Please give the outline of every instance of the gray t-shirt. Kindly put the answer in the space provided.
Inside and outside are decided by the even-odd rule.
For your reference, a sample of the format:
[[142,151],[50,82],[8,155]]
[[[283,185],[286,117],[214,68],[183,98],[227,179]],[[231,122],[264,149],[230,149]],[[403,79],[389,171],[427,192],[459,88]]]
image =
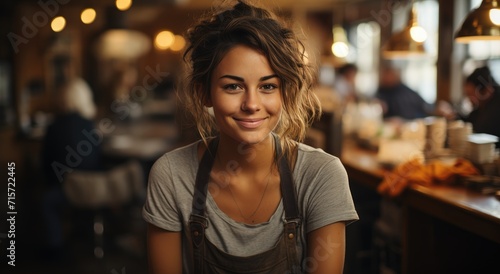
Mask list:
[[[299,210],[303,223],[300,227],[300,238],[297,242],[297,250],[302,263],[305,260],[307,233],[326,225],[341,221],[349,223],[358,219],[349,188],[347,174],[339,159],[319,149],[313,148],[304,144],[299,144],[298,155],[293,175]],[[188,224],[191,211],[195,180],[198,167],[198,159],[197,152],[199,141],[167,153],[157,160],[151,170],[149,177],[147,197],[143,210],[143,218],[149,223],[168,231],[182,231],[183,255],[184,270],[188,270],[190,265],[191,242],[188,228]],[[261,253],[272,248],[278,241],[283,231],[284,209],[282,201],[268,222],[253,225],[236,222],[219,209],[209,191],[207,198],[206,213],[210,222],[206,231],[206,238],[224,252],[237,256],[248,256]]]

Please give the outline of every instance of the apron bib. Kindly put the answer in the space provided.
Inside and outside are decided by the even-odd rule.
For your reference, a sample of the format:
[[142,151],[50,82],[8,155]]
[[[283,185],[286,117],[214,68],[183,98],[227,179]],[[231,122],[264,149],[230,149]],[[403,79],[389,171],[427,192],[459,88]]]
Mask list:
[[282,200],[285,212],[284,231],[276,245],[265,252],[245,257],[230,255],[220,250],[205,237],[205,229],[208,229],[208,221],[205,215],[207,190],[209,178],[218,144],[218,138],[213,139],[200,162],[197,174],[191,214],[189,224],[193,248],[194,274],[223,273],[250,273],[261,274],[302,273],[297,255],[296,244],[298,229],[301,221],[295,196],[292,175],[286,159],[282,154],[278,138],[273,134],[276,148],[276,155],[279,160],[280,184],[282,195]]

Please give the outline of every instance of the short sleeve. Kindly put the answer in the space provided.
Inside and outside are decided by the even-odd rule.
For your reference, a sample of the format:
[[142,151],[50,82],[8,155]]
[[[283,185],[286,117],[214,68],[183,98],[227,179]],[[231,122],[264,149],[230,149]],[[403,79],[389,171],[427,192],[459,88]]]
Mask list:
[[165,230],[172,231],[182,231],[182,221],[181,219],[177,201],[174,179],[168,154],[166,154],[157,160],[150,171],[148,182],[146,199],[142,214],[145,221]]
[[333,223],[340,222],[344,222],[347,224],[359,219],[354,204],[350,190],[347,173],[344,167],[338,158],[323,152],[313,151],[304,153],[308,154],[307,160],[302,163],[302,174],[296,178],[303,181],[299,184],[298,194],[302,195],[303,213],[306,223],[306,232],[308,232]]

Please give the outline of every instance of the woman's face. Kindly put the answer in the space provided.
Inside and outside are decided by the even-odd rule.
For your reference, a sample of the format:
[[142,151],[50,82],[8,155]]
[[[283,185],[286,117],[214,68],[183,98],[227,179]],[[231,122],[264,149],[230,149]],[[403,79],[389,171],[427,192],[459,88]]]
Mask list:
[[211,80],[211,95],[207,103],[207,107],[212,107],[221,136],[229,137],[236,141],[251,144],[258,143],[267,138],[279,121],[282,107],[280,80],[271,68],[266,57],[258,51],[243,45],[237,45],[228,51],[214,71]]

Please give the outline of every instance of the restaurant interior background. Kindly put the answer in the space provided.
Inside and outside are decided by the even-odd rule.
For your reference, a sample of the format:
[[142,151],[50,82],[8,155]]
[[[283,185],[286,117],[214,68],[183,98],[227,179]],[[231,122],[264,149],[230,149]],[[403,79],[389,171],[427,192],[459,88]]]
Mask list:
[[[149,168],[160,155],[197,138],[193,127],[183,122],[183,112],[176,108],[175,89],[183,71],[182,53],[186,43],[182,36],[198,17],[211,8],[212,0],[90,0],[3,0],[0,4],[2,42],[0,46],[0,155],[2,170],[0,239],[2,273],[146,273],[145,225],[140,214]],[[454,36],[467,14],[480,4],[480,0],[465,1],[443,0],[275,0],[260,2],[285,18],[306,37],[305,43],[310,61],[319,65],[318,89],[331,88],[335,80],[335,68],[345,63],[357,64],[356,88],[362,98],[372,98],[378,86],[379,68],[388,63],[400,69],[402,80],[431,104],[444,100],[456,106],[460,105],[463,92],[463,79],[477,66],[488,64],[496,79],[500,80],[500,43],[496,41],[457,43]],[[59,168],[74,173],[70,165],[98,145],[102,146],[107,172],[100,174],[82,173],[84,180],[101,183],[116,175],[129,185],[116,184],[120,197],[111,197],[110,190],[102,189],[90,196],[80,184],[66,189],[71,201],[70,205],[61,209],[64,236],[67,242],[64,254],[52,254],[44,248],[45,229],[42,204],[45,187],[41,158],[41,144],[46,128],[54,117],[54,99],[58,97],[57,88],[59,81],[68,75],[80,77],[88,84],[97,107],[96,131],[88,134],[89,139],[78,148],[68,152],[67,165]],[[397,231],[386,237],[375,237],[375,224],[381,217],[381,197],[375,190],[357,186],[352,178],[355,203],[362,220],[347,227],[346,273],[419,273],[408,269],[407,258],[412,252],[402,252],[401,244],[387,244],[399,235]],[[416,21],[428,35],[422,44],[426,52],[408,57],[388,54],[384,51],[390,38],[409,24]],[[353,129],[355,120],[345,120],[341,127],[334,122],[318,127],[308,135],[308,142],[340,157],[344,132]],[[471,240],[491,252],[477,263],[491,262],[491,254],[498,256],[500,242],[478,237]],[[324,100],[325,111],[339,114],[333,103]],[[441,249],[433,253],[435,263],[448,249]],[[495,224],[500,228],[500,206],[497,205]],[[386,208],[384,214],[402,214]],[[8,178],[15,178],[15,185],[8,185]],[[416,20],[410,20],[413,9]],[[459,244],[449,249],[461,249]],[[15,221],[5,221],[13,216]],[[15,267],[8,264],[15,260]]]

